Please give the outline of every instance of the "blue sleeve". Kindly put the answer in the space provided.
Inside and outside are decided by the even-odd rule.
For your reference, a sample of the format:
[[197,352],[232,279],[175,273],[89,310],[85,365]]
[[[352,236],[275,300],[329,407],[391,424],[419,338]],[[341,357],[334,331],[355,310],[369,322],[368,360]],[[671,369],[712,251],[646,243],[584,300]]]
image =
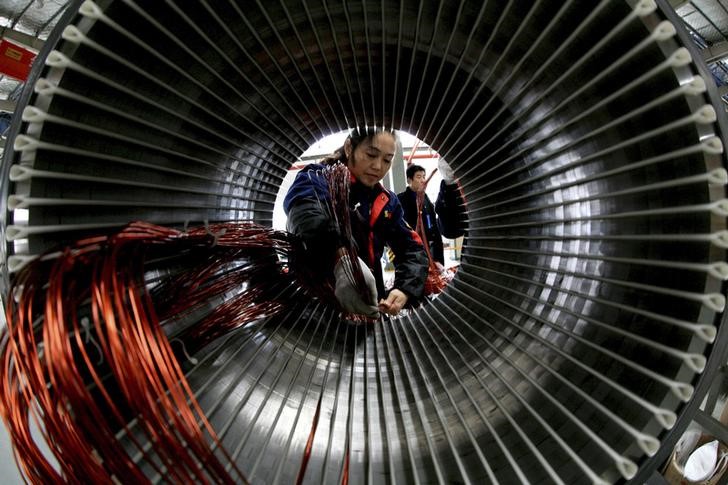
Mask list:
[[323,166],[319,164],[311,164],[303,169],[299,172],[284,199],[284,210],[287,216],[292,206],[303,200],[321,201],[321,202],[330,200],[328,187],[325,179],[322,173]]
[[303,245],[309,262],[316,262],[318,267],[325,272],[330,270],[333,266],[336,249],[342,245],[339,228],[331,214],[331,206],[328,186],[322,172],[323,167],[318,164],[313,164],[306,167],[297,175],[284,200],[284,210],[287,216],[287,227],[288,231],[298,236]]

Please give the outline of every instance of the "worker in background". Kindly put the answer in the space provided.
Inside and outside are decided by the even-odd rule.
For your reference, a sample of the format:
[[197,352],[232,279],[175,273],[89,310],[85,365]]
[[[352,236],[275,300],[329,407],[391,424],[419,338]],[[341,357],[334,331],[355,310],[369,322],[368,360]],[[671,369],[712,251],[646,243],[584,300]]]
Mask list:
[[[421,215],[423,231],[433,260],[444,266],[444,250],[442,238],[438,225],[435,208],[428,196],[424,193],[427,181],[425,169],[419,165],[413,164],[408,167],[406,171],[406,176],[408,185],[404,192],[399,193],[397,196],[404,210],[404,216],[406,221],[413,227],[417,227],[418,215]],[[422,193],[424,197],[420,207],[418,209],[417,196],[418,193]]]
[[[284,200],[284,209],[288,218],[288,230],[301,238],[311,262],[319,265],[324,278],[333,278],[336,297],[343,310],[376,318],[380,311],[395,316],[407,304],[422,298],[428,265],[427,257],[420,239],[403,217],[403,210],[396,196],[381,185],[380,181],[390,169],[395,150],[396,140],[392,132],[369,128],[353,130],[342,147],[318,164],[310,164],[298,174]],[[348,200],[352,234],[359,256],[361,268],[373,298],[367,303],[357,291],[351,277],[351,262],[345,251],[340,228],[329,210],[331,197],[323,172],[325,166],[342,163],[348,168],[351,181]],[[380,261],[385,243],[395,254],[395,279],[392,289],[385,289]]]

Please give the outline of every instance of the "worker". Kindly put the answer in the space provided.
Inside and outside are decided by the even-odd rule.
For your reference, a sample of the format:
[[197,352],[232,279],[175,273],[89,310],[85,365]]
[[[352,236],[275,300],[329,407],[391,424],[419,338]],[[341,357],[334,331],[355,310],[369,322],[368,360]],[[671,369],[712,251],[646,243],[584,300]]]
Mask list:
[[[298,174],[284,200],[288,230],[301,238],[310,261],[320,265],[323,277],[333,278],[336,298],[343,309],[351,313],[375,317],[381,312],[396,316],[407,303],[413,304],[423,296],[428,263],[421,240],[404,219],[402,207],[394,194],[383,187],[380,182],[390,169],[395,152],[396,140],[394,133],[372,128],[352,130],[342,147],[319,163],[307,166]],[[370,302],[365,301],[356,289],[350,276],[352,262],[346,252],[341,229],[332,216],[330,194],[324,174],[326,166],[341,163],[347,167],[350,175],[350,184],[348,202],[353,239],[359,255],[359,262],[372,297]],[[391,248],[395,256],[395,277],[392,289],[385,289],[380,260],[385,244]]]
[[[419,165],[413,164],[406,169],[407,188],[397,196],[404,210],[405,220],[413,227],[417,227],[418,217],[421,217],[423,234],[427,241],[432,259],[444,266],[444,250],[442,238],[438,225],[435,208],[425,191],[427,181],[425,169]],[[418,193],[424,198],[418,208]]]

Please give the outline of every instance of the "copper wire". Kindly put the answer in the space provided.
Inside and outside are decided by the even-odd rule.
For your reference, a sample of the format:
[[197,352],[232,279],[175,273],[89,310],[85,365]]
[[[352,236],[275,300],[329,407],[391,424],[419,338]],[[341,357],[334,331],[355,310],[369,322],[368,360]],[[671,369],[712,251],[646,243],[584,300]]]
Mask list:
[[[56,259],[38,258],[15,277],[6,309],[7,327],[0,337],[0,410],[14,445],[16,462],[31,483],[134,481],[140,483],[149,482],[148,472],[156,473],[170,483],[233,483],[247,481],[224,448],[196,400],[166,333],[172,322],[192,321],[173,337],[194,353],[235,329],[290,307],[291,298],[282,296],[286,287],[302,287],[311,295],[334,302],[333,284],[315,277],[315,269],[300,264],[302,247],[292,235],[244,222],[214,224],[183,231],[136,221],[114,235],[87,237],[64,249]],[[330,210],[342,230],[344,246],[353,263],[351,275],[362,295],[368,295],[352,235],[348,201],[350,173],[343,164],[333,165],[325,176],[332,195]],[[32,421],[40,431],[58,465],[53,465],[40,449],[30,431]],[[172,261],[153,281],[144,278],[147,262],[166,260]],[[318,407],[298,479],[303,481],[320,411]],[[357,315],[343,315],[355,324],[373,320]],[[342,481],[348,481],[348,461]]]
[[[236,328],[287,307],[273,296],[294,277],[285,262],[295,248],[291,235],[247,223],[217,224],[184,232],[144,223],[133,223],[115,235],[82,239],[62,252],[61,257],[47,262],[39,258],[16,277],[6,311],[7,327],[1,338],[0,409],[14,444],[16,460],[30,483],[134,481],[141,483],[149,481],[141,465],[131,460],[131,449],[141,454],[143,464],[172,483],[234,483],[246,480],[223,447],[192,393],[165,331],[165,321],[187,314],[230,292],[237,293],[176,336],[186,348],[200,348]],[[163,254],[195,255],[194,262],[164,277],[152,289],[144,278],[146,261]],[[46,458],[29,430],[33,419],[58,463],[57,468]],[[91,336],[104,357],[100,366],[89,352],[95,348],[87,343]],[[128,425],[133,419],[137,424],[133,431]],[[142,442],[154,443],[151,449]]]
[[377,301],[371,301],[371,295],[369,291],[360,266],[358,251],[354,241],[351,224],[351,216],[349,206],[349,199],[351,175],[346,165],[342,163],[335,163],[324,168],[324,176],[327,183],[331,199],[332,213],[341,233],[341,243],[351,262],[351,278],[359,294],[363,300],[373,306],[377,306]]
[[322,400],[324,394],[321,393],[318,400],[315,413],[313,418],[310,432],[306,444],[300,468],[296,480],[296,485],[301,485],[305,476],[306,471],[313,447],[313,444],[318,425]]

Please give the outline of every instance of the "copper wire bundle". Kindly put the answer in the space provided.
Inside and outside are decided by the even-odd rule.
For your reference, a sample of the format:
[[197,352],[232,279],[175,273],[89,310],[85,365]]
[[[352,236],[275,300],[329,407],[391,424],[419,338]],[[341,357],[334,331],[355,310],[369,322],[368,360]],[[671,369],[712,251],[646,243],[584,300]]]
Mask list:
[[[364,301],[370,300],[370,294],[359,263],[359,254],[353,235],[351,221],[351,211],[349,205],[349,199],[351,175],[346,165],[339,162],[324,165],[322,175],[327,184],[330,200],[319,200],[338,228],[339,234],[339,242],[345,253],[349,258],[352,266],[347,267],[352,272],[349,276],[353,282],[359,294]],[[353,322],[368,323],[377,319],[362,315],[346,313],[345,318]],[[333,295],[333,282],[328,282],[321,285],[324,292],[323,296],[331,301],[336,301]],[[307,271],[311,268],[297,267],[297,271]],[[368,301],[370,305],[377,306],[377,301]]]
[[[214,309],[177,336],[187,348],[199,348],[239,326],[285,308],[275,297],[293,278],[277,255],[291,253],[290,235],[246,223],[226,223],[183,232],[142,223],[133,223],[116,235],[85,239],[64,250],[59,258],[39,258],[17,276],[6,310],[8,326],[0,342],[3,361],[0,370],[0,409],[15,446],[17,462],[32,483],[81,482],[109,482],[113,478],[142,483],[149,480],[131,457],[132,451],[140,453],[144,462],[169,482],[233,483],[245,480],[219,442],[192,393],[165,330],[165,319],[172,316],[176,319],[203,307],[212,299],[233,291],[236,295]],[[155,285],[145,282],[145,261],[170,254],[185,255],[185,271],[172,272]],[[29,432],[31,419],[36,421],[59,465],[58,471],[43,455]],[[126,438],[128,450],[118,438],[120,432]],[[135,419],[135,430],[127,424]]]
[[[337,163],[325,167],[324,176],[328,186],[331,199],[331,212],[342,236],[341,241],[345,252],[350,257],[352,273],[352,279],[361,297],[366,301],[370,298],[369,293],[359,262],[358,251],[354,241],[351,224],[351,216],[349,206],[349,199],[351,176],[347,166],[342,163]],[[376,306],[377,301],[370,301],[369,304]]]
[[[298,263],[305,261],[302,250],[293,235],[244,222],[211,225],[183,231],[137,222],[112,235],[84,239],[61,251],[36,259],[16,276],[6,310],[7,326],[0,342],[0,410],[12,437],[18,463],[32,483],[69,482],[149,481],[141,462],[170,482],[232,483],[246,480],[222,445],[195,398],[179,363],[189,351],[194,353],[239,327],[291,307],[293,288],[303,287],[309,294],[334,303],[333,286],[320,278],[315,267]],[[332,197],[326,205],[340,229],[344,248],[354,263],[359,261],[353,240],[348,203],[350,175],[343,163],[326,167],[325,177]],[[31,419],[36,422],[58,463],[57,469],[43,454],[31,434]],[[359,264],[352,264],[352,277],[363,295],[368,293]],[[372,320],[357,315],[344,315],[350,321]],[[303,459],[299,480],[305,472],[308,454]],[[150,261],[154,263],[154,276],[147,275]],[[182,343],[175,353],[174,341]]]

